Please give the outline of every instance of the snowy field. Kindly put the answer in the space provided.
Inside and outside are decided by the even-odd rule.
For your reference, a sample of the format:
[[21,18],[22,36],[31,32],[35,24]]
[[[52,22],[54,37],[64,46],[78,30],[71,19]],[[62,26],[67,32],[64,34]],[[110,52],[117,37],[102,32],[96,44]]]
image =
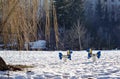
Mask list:
[[[101,51],[102,57],[95,62],[92,62],[92,59],[87,59],[87,52],[85,51],[74,51],[72,55],[72,60],[67,60],[67,62],[60,60],[59,59],[58,55],[59,51],[48,51],[50,52],[42,51],[30,51],[26,52],[20,51],[19,52],[13,51],[0,51],[0,56],[5,60],[7,64],[19,65],[29,65],[34,66],[34,68],[24,69],[24,71],[17,71],[15,72],[11,71],[9,72],[10,74],[9,78],[8,77],[6,74],[8,73],[8,71],[0,72],[0,79],[88,79],[90,78],[95,79],[120,79],[120,51]],[[65,51],[60,51],[63,52],[65,55],[66,51]],[[32,72],[27,72],[27,71],[31,71]],[[92,52],[96,52],[98,51],[94,51]]]

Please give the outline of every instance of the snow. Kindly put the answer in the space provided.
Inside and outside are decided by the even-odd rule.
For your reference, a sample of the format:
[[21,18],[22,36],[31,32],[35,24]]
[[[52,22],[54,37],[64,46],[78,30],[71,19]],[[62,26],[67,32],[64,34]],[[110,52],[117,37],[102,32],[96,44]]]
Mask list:
[[[36,40],[38,41],[30,42],[29,41],[30,49],[34,49],[32,50],[37,49],[46,49],[46,41],[44,40]],[[28,44],[26,42],[24,46],[26,47],[24,48],[27,48]]]
[[[90,78],[97,79],[120,79],[120,53],[119,53],[120,51],[111,51],[107,50],[109,51],[101,51],[102,56],[101,57],[99,60],[98,58],[96,62],[92,62],[92,59],[87,59],[87,52],[85,51],[73,51],[72,58],[72,60],[67,60],[67,62],[62,61],[64,60],[59,60],[58,55],[59,52],[66,54],[66,51],[0,51],[0,55],[7,63],[8,64],[13,64],[30,65],[35,66],[32,68],[24,69],[24,71],[20,71],[12,72],[14,71],[9,71],[10,75],[9,74],[9,79],[86,79]],[[8,75],[5,75],[9,72],[7,71],[0,71],[0,79],[7,79],[8,77]],[[94,51],[92,52],[96,52],[98,51]]]
[[46,41],[44,40],[39,40],[34,42],[33,42],[31,46],[31,49],[46,49]]

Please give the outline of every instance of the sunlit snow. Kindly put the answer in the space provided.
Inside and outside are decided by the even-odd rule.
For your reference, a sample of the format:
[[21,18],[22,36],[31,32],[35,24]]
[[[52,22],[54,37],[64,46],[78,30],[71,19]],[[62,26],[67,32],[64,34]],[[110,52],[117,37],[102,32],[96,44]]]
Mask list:
[[[34,66],[34,68],[24,69],[24,71],[17,71],[15,72],[11,71],[9,72],[10,74],[9,79],[86,79],[90,78],[97,79],[120,79],[120,51],[101,51],[101,55],[102,55],[100,59],[96,59],[98,60],[96,62],[92,62],[92,59],[87,59],[87,52],[85,51],[73,51],[72,58],[72,60],[67,60],[65,63],[63,60],[59,60],[59,58],[58,53],[61,52],[65,54],[67,52],[65,51],[26,51],[18,51],[20,52],[12,51],[2,51],[1,50],[0,55],[5,60],[7,64],[17,64],[26,65],[30,65]],[[0,79],[6,79],[9,77],[6,75],[8,72],[9,71],[7,71],[2,72],[1,70],[0,75]],[[96,52],[98,51],[94,51],[92,52]],[[27,72],[30,71],[32,72]]]

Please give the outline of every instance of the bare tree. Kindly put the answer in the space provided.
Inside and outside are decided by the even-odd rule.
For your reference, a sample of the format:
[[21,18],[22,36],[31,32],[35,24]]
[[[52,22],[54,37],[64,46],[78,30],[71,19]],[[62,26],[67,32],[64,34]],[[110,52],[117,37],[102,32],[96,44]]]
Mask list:
[[[53,20],[54,19],[53,23],[54,21],[54,25],[55,35],[56,45],[56,49],[60,48],[59,47],[59,37],[58,28],[58,24],[57,19],[56,10],[54,4],[55,3],[51,4],[54,6],[52,6],[53,12],[53,18],[54,16]],[[53,1],[52,0],[52,2],[53,2]]]
[[46,23],[45,28],[45,39],[47,42],[47,46],[49,49],[50,39],[50,18],[49,5],[49,1],[48,0],[44,0],[44,7],[46,15],[46,21],[45,25]]
[[[42,7],[44,8],[44,10],[45,14],[43,15],[40,14],[44,14],[40,12],[39,13],[39,9],[41,0],[2,0],[0,1],[4,4],[2,4],[2,21],[0,32],[2,34],[4,43],[5,45],[5,49],[8,45],[8,44],[12,47],[14,46],[19,48],[17,49],[22,49],[24,48],[24,44],[26,43],[26,47],[27,51],[29,49],[29,45],[28,45],[30,41],[34,41],[37,40],[38,36],[37,38],[38,32],[37,34],[38,30],[38,24],[42,23],[40,21],[41,17],[40,19],[37,17],[45,16],[45,27],[44,25],[41,27],[45,28],[45,39],[48,43],[48,47],[49,47],[50,39],[50,30],[51,26],[50,28],[51,20],[50,22],[51,17],[50,12],[50,7],[49,9],[50,5],[49,0],[43,0],[44,3]],[[53,20],[55,34],[56,44],[57,49],[58,47],[59,40],[58,33],[58,28],[56,12],[55,7],[56,6],[52,5],[53,12],[52,13],[54,14],[52,14],[54,18]],[[39,27],[41,31],[41,28],[39,24],[39,26]],[[1,9],[1,5],[0,7]],[[53,1],[52,2],[53,4]],[[16,45],[18,46],[15,46]]]
[[76,50],[80,49],[81,50],[86,47],[86,49],[89,45],[90,41],[91,38],[89,33],[88,35],[86,28],[82,25],[84,24],[80,23],[79,19],[77,22],[71,29],[67,30],[63,28],[62,27],[62,32],[60,34],[60,42],[62,49],[72,49]]
[[81,24],[79,20],[76,22],[78,23],[74,25],[71,30],[72,30],[71,33],[71,39],[74,39],[72,40],[78,39],[79,43],[79,48],[81,51],[82,47],[82,40],[86,33],[86,29],[85,28],[82,24],[82,22]]
[[[53,28],[54,28],[54,32],[55,32],[55,43],[56,43],[56,49],[58,49],[59,46],[59,36],[58,37],[59,33],[58,33],[57,15],[56,15],[56,10],[54,5],[53,0],[44,0],[44,10],[45,10],[45,14],[46,14],[46,23],[45,23],[45,39],[47,41],[47,47],[50,48],[50,33],[51,33],[51,28],[53,27],[51,25],[55,26]],[[53,17],[51,18],[51,17]],[[52,23],[54,23],[52,24]],[[53,18],[53,19],[52,19]]]
[[[37,24],[38,18],[37,14],[38,10],[39,0],[3,0],[3,4],[4,2],[2,9],[2,30],[1,34],[2,33],[5,46],[7,46],[7,44],[8,44],[12,45],[10,44],[16,45],[12,43],[16,43],[18,48],[18,49],[22,49],[24,48],[24,44],[27,43],[27,45],[29,41],[32,41],[37,40]],[[28,48],[29,47],[25,48],[28,49]]]

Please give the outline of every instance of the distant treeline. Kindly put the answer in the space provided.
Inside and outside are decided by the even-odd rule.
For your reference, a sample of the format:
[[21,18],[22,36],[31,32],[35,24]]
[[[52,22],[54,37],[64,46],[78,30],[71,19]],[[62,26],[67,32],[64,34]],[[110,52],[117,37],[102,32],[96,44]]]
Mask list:
[[[65,50],[69,49],[74,50],[81,50],[89,48],[96,49],[119,49],[120,47],[120,19],[115,20],[114,11],[113,12],[109,12],[107,8],[103,7],[100,1],[101,0],[98,0],[98,1],[95,7],[94,14],[92,17],[93,10],[91,9],[92,5],[87,6],[85,3],[86,0],[31,0],[4,0],[0,0],[0,44],[4,44],[4,48],[2,49],[6,49],[8,44],[10,45],[10,49],[14,49],[21,50],[25,49],[24,44],[28,44],[31,42],[38,40],[46,40],[47,42],[47,50]],[[25,48],[29,51],[29,44],[28,47]]]
[[[119,20],[120,16],[119,15],[117,16],[115,16],[115,12],[119,12],[120,13],[118,10],[118,8],[111,7],[111,12],[109,11],[107,7],[103,7],[103,5],[100,1],[100,0],[96,3],[96,6],[89,5],[85,4],[84,0],[55,0],[55,2],[57,13],[59,28],[60,26],[63,30],[61,37],[61,40],[64,45],[65,48],[68,49],[84,49],[88,48],[99,49],[119,49],[120,47],[120,18]],[[92,16],[93,11],[92,8],[93,7],[95,7],[94,15]],[[116,17],[117,17],[117,21],[116,18]]]

